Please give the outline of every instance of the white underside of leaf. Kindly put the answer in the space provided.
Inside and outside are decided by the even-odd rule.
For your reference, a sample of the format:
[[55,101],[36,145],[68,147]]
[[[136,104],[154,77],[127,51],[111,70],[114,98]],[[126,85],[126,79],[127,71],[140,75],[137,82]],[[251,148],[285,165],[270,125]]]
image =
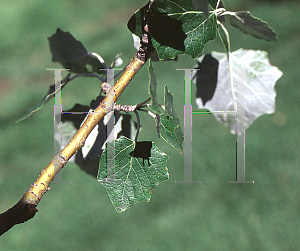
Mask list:
[[[93,146],[97,138],[98,134],[98,125],[96,125],[88,136],[85,142],[85,144],[82,148],[82,153],[84,159],[86,157]],[[113,132],[112,130],[110,134],[107,138],[110,141],[117,139],[118,132],[119,133],[122,129],[121,127],[123,118],[122,115],[120,118],[114,126]],[[110,119],[114,114],[113,110],[112,112],[110,112],[103,118],[104,125],[108,125],[107,124]],[[103,151],[105,148],[105,144],[107,143],[107,139],[102,146]],[[91,108],[89,112],[93,112]],[[85,120],[84,120],[81,125],[83,124]],[[88,115],[87,115],[85,119],[86,119]]]
[[[282,72],[276,67],[271,65],[268,59],[267,52],[240,49],[230,54],[230,61],[232,82],[230,81],[228,65],[228,61],[225,53],[212,52],[212,56],[219,61],[218,80],[216,91],[212,99],[206,103],[204,108],[200,98],[197,99],[197,106],[201,109],[205,108],[211,111],[236,111],[235,104],[233,100],[232,94],[230,86],[233,86],[234,99],[240,104],[242,104],[243,100],[237,99],[237,85],[244,85],[244,100],[245,114],[243,126],[239,119],[237,122],[240,126],[237,133],[241,134],[260,116],[264,114],[270,114],[275,112],[275,101],[276,93],[274,87],[278,79],[282,76]],[[236,118],[236,113],[214,113],[217,120],[225,124],[229,129],[231,133],[236,133]]]

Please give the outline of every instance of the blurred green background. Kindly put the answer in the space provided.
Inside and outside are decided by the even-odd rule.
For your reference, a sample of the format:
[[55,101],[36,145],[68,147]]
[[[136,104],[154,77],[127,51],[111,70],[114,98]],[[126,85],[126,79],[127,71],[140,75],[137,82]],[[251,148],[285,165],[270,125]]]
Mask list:
[[[50,185],[51,191],[45,194],[38,206],[39,211],[33,219],[24,224],[17,225],[0,237],[0,250],[102,250],[107,251],[128,250],[132,251],[167,250],[299,250],[300,185],[299,122],[300,93],[298,87],[300,76],[300,57],[299,5],[297,1],[254,1],[226,0],[226,8],[231,11],[246,10],[268,22],[278,34],[278,42],[270,43],[254,39],[229,26],[232,51],[241,48],[268,51],[271,64],[276,65],[283,73],[283,77],[276,83],[276,114],[261,116],[246,132],[246,180],[254,180],[255,184],[227,184],[235,178],[235,137],[211,115],[193,115],[193,180],[201,180],[201,184],[179,184],[174,182],[183,180],[183,155],[157,137],[153,119],[141,113],[143,127],[138,140],[154,140],[158,147],[170,157],[167,163],[171,179],[160,184],[152,193],[151,201],[138,203],[121,215],[115,211],[103,186],[72,163],[68,163],[62,172],[63,179],[72,183],[54,183]],[[20,1],[2,0],[0,12],[0,207],[2,213],[15,204],[53,158],[54,145],[53,136],[53,100],[46,104],[42,110],[23,122],[15,124],[16,120],[43,97],[53,82],[53,73],[45,69],[61,66],[52,62],[47,38],[56,32],[56,28],[68,31],[85,46],[89,52],[98,52],[109,65],[117,53],[122,53],[124,64],[128,63],[135,53],[131,35],[126,26],[128,20],[136,10],[146,4],[146,0],[98,1],[69,0],[59,1],[34,0]],[[174,96],[175,104],[183,126],[183,72],[174,69],[194,67],[195,63],[189,56],[180,56],[178,62],[158,62],[153,64],[157,75],[159,102],[163,103],[163,90],[165,83]],[[99,91],[99,81],[93,79],[77,78],[63,90],[63,109],[68,110],[76,102],[87,105]],[[148,74],[145,66],[129,85],[119,100],[123,104],[136,104],[148,98]],[[217,39],[206,46],[206,51],[216,50],[223,52],[221,42]]]

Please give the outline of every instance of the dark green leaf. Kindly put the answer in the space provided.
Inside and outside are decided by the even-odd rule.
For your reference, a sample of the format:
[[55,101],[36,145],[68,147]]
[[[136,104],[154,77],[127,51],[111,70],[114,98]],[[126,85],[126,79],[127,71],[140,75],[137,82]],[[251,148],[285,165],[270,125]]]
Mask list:
[[[215,38],[216,34],[216,16],[214,12],[209,12],[208,19],[202,11],[197,11],[193,6],[191,1],[181,0],[156,0],[156,11],[154,11],[154,18],[152,27],[150,27],[151,41],[158,54],[159,59],[162,60],[168,58],[173,58],[180,54],[188,54],[193,58],[197,58],[199,54],[203,51],[205,43]],[[148,6],[148,4],[136,12],[131,18],[128,23],[128,27],[130,31],[141,38],[142,36],[142,30],[141,21]]]
[[192,0],[192,3],[195,9],[198,10],[203,11],[206,16],[207,18],[209,13],[208,10],[209,12],[208,0]]
[[[175,124],[172,117],[164,114],[160,114],[160,134],[161,136],[165,141],[176,149],[182,152],[182,154],[184,150],[183,147],[183,134],[181,129],[179,125]],[[178,134],[179,135],[181,136],[178,140],[177,135]],[[176,134],[176,133],[178,129],[178,133]],[[156,122],[157,124],[157,119]]]
[[[107,162],[107,148],[101,156],[99,164],[98,181],[104,185],[107,191],[111,201],[117,212],[122,212],[126,210],[136,203],[142,201],[150,201],[151,195],[151,191],[161,182],[169,178],[168,170],[166,166],[166,162],[168,158],[166,154],[159,150],[154,142],[138,142],[137,144],[133,141],[123,136],[121,138],[108,143],[107,145],[108,149],[114,149],[113,167],[111,167],[111,162]],[[113,169],[113,176],[111,177],[107,176],[109,172],[108,167]]]
[[149,83],[149,91],[148,91],[151,98],[151,104],[149,108],[154,112],[156,113],[160,113],[160,108],[158,104],[157,94],[156,90],[157,86],[156,77],[151,61],[150,59],[148,68],[147,66],[150,80]]
[[217,8],[217,4],[218,0],[209,0],[208,3],[209,5],[213,10]]
[[[104,69],[103,62],[101,62],[96,58],[90,54],[88,52],[84,47],[81,42],[76,40],[69,32],[64,32],[60,29],[57,29],[57,32],[49,38],[50,49],[52,54],[52,60],[59,62],[66,68],[70,69],[72,72],[79,73],[94,72],[99,73],[99,68]],[[92,71],[88,71],[87,65],[90,65],[92,67]]]
[[262,39],[268,41],[277,41],[277,34],[270,28],[266,22],[251,15],[250,12],[226,12],[224,13],[229,15],[230,24],[235,27],[237,28],[246,34],[248,34],[256,38]]
[[[209,5],[213,10],[219,8],[224,8],[225,6],[225,4],[220,0],[219,3],[220,4],[218,4],[218,0],[208,0],[208,3]],[[217,3],[218,5],[217,7]]]
[[169,90],[168,91],[167,85],[165,85],[164,96],[165,114],[168,116],[172,116],[173,120],[173,123],[178,127],[175,129],[175,133],[179,146],[180,144],[180,148],[175,147],[183,152],[183,146],[184,134],[182,129],[180,125],[180,119],[177,115],[177,113],[174,106],[173,100],[173,96]]

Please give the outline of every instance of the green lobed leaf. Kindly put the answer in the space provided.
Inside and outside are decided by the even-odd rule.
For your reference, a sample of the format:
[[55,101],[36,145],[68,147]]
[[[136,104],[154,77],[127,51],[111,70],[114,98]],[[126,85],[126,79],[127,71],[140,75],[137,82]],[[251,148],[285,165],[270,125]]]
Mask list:
[[[118,213],[122,212],[126,210],[136,203],[142,201],[150,201],[151,195],[151,191],[161,182],[169,178],[168,170],[166,166],[166,162],[169,157],[159,149],[154,142],[149,141],[139,142],[135,143],[135,142],[123,136],[118,139],[107,143],[107,147],[105,151],[102,153],[99,164],[98,181],[103,184],[107,191],[111,201]],[[114,146],[113,171],[113,176],[109,175],[108,165],[111,169],[112,162],[107,160],[107,148],[109,149],[113,149]]]
[[[162,60],[168,58],[174,58],[180,54],[187,54],[195,59],[204,49],[204,45],[210,40],[215,39],[216,33],[216,21],[217,17],[213,11],[209,12],[209,16],[207,18],[202,11],[197,11],[193,6],[192,1],[182,0],[156,0],[156,10],[154,14],[153,24],[150,28],[152,45],[157,51],[159,59]],[[132,16],[128,23],[128,27],[130,31],[141,38],[142,36],[142,30],[141,21],[149,5],[147,4]]]
[[225,12],[225,14],[229,15],[230,24],[235,27],[237,28],[246,34],[248,34],[256,38],[262,39],[268,41],[277,41],[277,35],[269,26],[267,22],[263,21],[262,20],[251,15],[250,12]]

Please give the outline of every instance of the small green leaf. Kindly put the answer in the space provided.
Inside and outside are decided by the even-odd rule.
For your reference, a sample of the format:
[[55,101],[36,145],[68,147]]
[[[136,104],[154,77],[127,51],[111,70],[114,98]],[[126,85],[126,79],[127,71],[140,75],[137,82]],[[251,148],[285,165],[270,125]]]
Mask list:
[[[35,105],[28,110],[28,112],[15,122],[18,123],[28,118],[35,112],[36,112],[42,108],[44,104],[48,101],[54,96],[55,92],[55,86],[53,85],[51,85],[46,95]],[[68,74],[64,79],[62,82],[64,83],[61,85],[61,89],[63,89],[63,87],[69,82],[66,82],[68,78],[69,78],[71,74]]]
[[173,118],[173,120],[178,120],[177,114],[175,109],[174,107],[173,100],[173,96],[169,90],[168,91],[167,85],[165,85],[164,94],[164,99],[165,111],[166,115],[174,117]]
[[28,118],[35,112],[41,109],[48,99],[49,96],[51,96],[51,94],[49,95],[47,95],[42,99],[35,105],[28,110],[28,112],[16,121],[14,122],[18,123],[22,121],[27,119]]
[[246,34],[248,34],[256,38],[261,39],[268,41],[277,41],[277,35],[269,26],[267,22],[263,21],[262,20],[251,15],[250,12],[226,12],[224,13],[229,15],[230,24],[235,27],[237,28]]
[[[164,114],[160,114],[160,134],[165,141],[176,149],[182,152],[182,154],[184,150],[183,147],[183,132],[181,137],[179,139],[178,141],[177,134],[181,136],[181,134],[182,130],[181,130],[180,126],[175,123],[174,122],[172,117]],[[175,133],[177,132],[177,129],[179,133]],[[157,124],[157,120],[156,118],[156,122]]]
[[[135,143],[135,142],[123,136],[118,139],[111,142],[108,142],[106,150],[102,153],[99,164],[98,181],[103,184],[107,191],[111,201],[118,213],[122,212],[126,210],[136,203],[142,201],[150,201],[151,196],[151,192],[159,183],[168,179],[169,177],[168,170],[166,166],[166,162],[169,157],[159,149],[154,142],[148,141]],[[113,167],[111,167],[112,163],[107,161],[107,149],[114,149]],[[108,165],[113,170],[113,174],[109,175]]]
[[[154,11],[153,24],[150,28],[151,40],[153,46],[157,51],[159,59],[162,60],[168,58],[174,58],[180,54],[187,54],[196,59],[200,53],[203,52],[205,43],[216,38],[216,17],[215,12],[210,12],[207,18],[204,13],[205,12],[195,10],[191,1],[183,0],[156,0],[156,11]],[[130,31],[141,38],[142,36],[142,30],[141,21],[149,5],[147,4],[132,16],[128,23],[128,27]]]
[[165,85],[164,96],[165,113],[167,116],[171,116],[173,118],[173,122],[176,126],[175,132],[177,141],[177,145],[181,146],[179,147],[174,147],[182,152],[183,152],[183,146],[184,134],[182,129],[180,126],[180,119],[177,115],[177,113],[174,107],[173,99],[173,95],[170,92],[167,87],[167,85]]
[[150,78],[149,85],[149,90],[148,92],[151,98],[151,104],[149,108],[154,112],[156,113],[160,113],[160,108],[158,104],[157,94],[156,89],[157,87],[156,76],[150,59],[149,62],[149,66],[146,68],[148,68],[149,78]]

